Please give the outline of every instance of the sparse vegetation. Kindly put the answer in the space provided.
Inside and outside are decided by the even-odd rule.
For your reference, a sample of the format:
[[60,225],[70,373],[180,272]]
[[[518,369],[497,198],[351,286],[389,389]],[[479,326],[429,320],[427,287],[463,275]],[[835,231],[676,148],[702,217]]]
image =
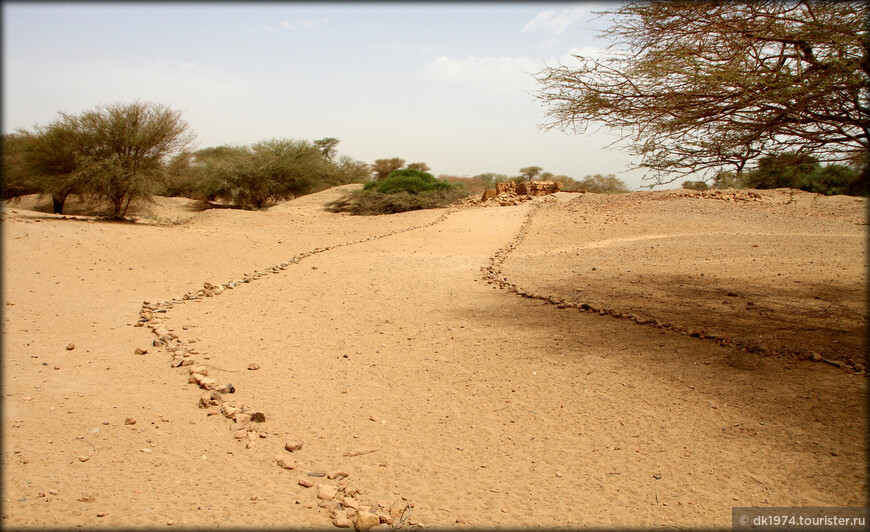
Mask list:
[[612,174],[605,175],[599,174],[594,175],[589,175],[578,181],[566,176],[560,176],[557,180],[563,183],[563,190],[570,191],[585,190],[586,192],[599,193],[622,193],[629,192],[627,185]]
[[701,191],[707,190],[711,187],[704,181],[693,181],[689,180],[682,183],[682,188],[685,189]]

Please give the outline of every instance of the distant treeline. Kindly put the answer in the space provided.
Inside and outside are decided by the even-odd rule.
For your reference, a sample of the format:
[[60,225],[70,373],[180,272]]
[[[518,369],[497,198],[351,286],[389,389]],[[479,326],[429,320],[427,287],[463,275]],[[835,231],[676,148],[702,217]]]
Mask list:
[[759,189],[790,188],[828,195],[860,195],[864,194],[860,172],[854,168],[840,164],[821,165],[818,159],[809,155],[789,152],[781,154],[767,156],[760,159],[756,168],[739,173],[731,171],[718,173],[711,181],[686,181],[681,184],[683,188],[697,190],[737,188],[742,189],[750,188]]

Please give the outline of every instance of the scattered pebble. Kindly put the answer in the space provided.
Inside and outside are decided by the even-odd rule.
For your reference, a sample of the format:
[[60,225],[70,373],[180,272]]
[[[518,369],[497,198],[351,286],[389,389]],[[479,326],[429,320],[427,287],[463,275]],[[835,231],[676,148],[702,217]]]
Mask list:
[[248,365],[247,369],[250,370],[257,370],[260,368],[259,364],[253,363],[252,363]]
[[314,486],[314,482],[310,480],[303,477],[301,477],[297,480],[297,484],[306,488],[309,488]]
[[338,489],[334,486],[326,484],[319,486],[317,497],[322,500],[329,501],[334,499],[337,494]]
[[299,441],[290,441],[292,442],[287,442],[284,447],[287,451],[292,452],[294,452],[302,449],[303,445],[303,442]]
[[74,343],[70,343],[66,346],[66,350],[70,351],[75,349],[75,345]]
[[297,461],[281,456],[276,456],[276,462],[278,466],[284,469],[295,469],[298,465]]
[[347,477],[349,476],[347,472],[343,470],[337,470],[330,472],[327,474],[327,478],[330,479],[334,479],[342,477]]
[[125,425],[134,425],[136,424],[136,420],[132,417],[126,417],[125,421]]
[[354,529],[358,531],[363,531],[368,530],[380,524],[380,518],[374,513],[367,511],[361,511],[357,513],[354,523]]

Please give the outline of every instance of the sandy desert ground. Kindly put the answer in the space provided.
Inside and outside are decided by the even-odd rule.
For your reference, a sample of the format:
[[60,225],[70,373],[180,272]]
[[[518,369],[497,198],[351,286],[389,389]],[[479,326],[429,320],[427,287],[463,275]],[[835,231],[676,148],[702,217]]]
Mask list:
[[[867,506],[866,318],[867,200],[787,191],[641,192],[618,196],[562,193],[509,207],[463,207],[365,218],[326,212],[322,206],[343,191],[334,189],[256,212],[198,208],[194,201],[164,198],[139,208],[137,223],[102,222],[74,203],[65,217],[46,213],[47,202],[29,198],[3,205],[2,527],[11,528],[75,527],[96,528],[332,528],[381,521],[380,528],[729,527],[734,506]],[[234,394],[201,389],[231,384]]]

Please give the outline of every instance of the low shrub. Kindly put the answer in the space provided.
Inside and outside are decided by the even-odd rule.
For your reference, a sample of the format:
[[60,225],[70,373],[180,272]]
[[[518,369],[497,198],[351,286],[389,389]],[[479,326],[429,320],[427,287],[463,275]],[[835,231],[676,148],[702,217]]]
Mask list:
[[402,192],[406,192],[412,194],[418,194],[442,190],[449,190],[455,187],[444,181],[440,181],[430,174],[421,170],[410,168],[404,168],[392,172],[384,179],[367,183],[364,187],[364,191],[371,191],[383,194],[393,194]]
[[328,204],[327,209],[333,212],[348,212],[355,215],[368,215],[391,214],[416,210],[445,207],[468,195],[463,189],[451,187],[447,189],[434,190],[420,193],[413,193],[405,191],[400,191],[386,194],[374,191],[370,186],[369,190],[360,190],[354,191],[335,201]]

